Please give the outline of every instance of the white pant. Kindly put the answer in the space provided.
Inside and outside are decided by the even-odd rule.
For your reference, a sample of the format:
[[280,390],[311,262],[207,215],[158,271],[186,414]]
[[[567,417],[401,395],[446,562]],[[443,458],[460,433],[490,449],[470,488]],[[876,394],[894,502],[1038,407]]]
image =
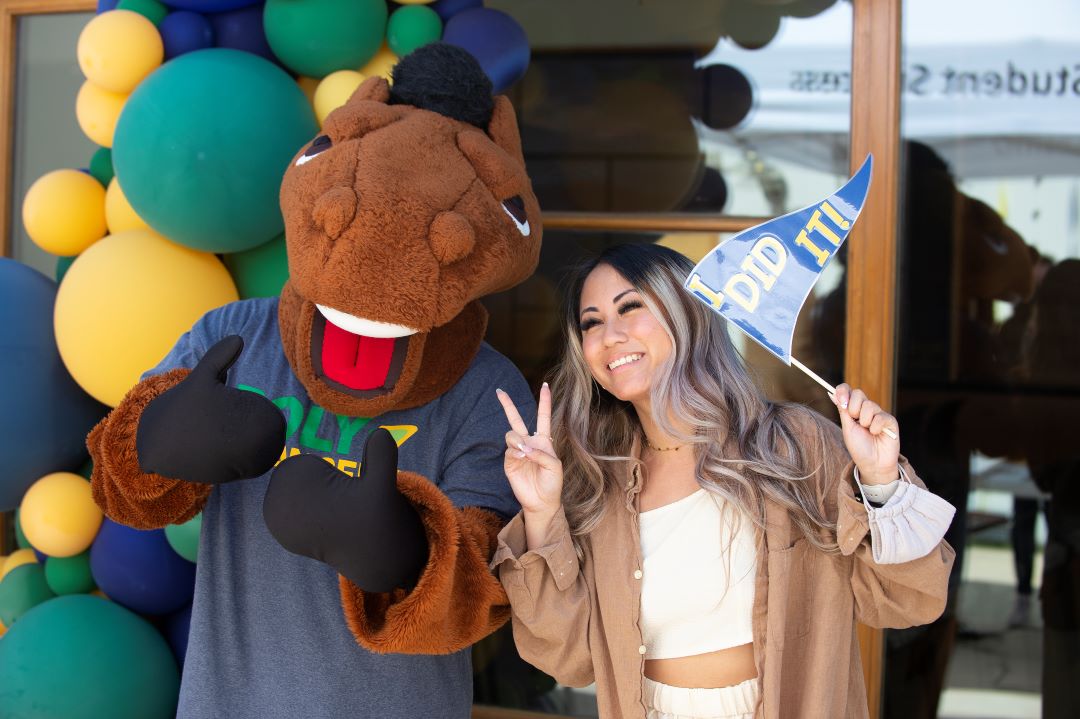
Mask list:
[[759,696],[759,683],[757,678],[750,679],[736,685],[720,688],[682,688],[659,683],[644,677],[644,702],[647,709],[647,719],[753,719]]

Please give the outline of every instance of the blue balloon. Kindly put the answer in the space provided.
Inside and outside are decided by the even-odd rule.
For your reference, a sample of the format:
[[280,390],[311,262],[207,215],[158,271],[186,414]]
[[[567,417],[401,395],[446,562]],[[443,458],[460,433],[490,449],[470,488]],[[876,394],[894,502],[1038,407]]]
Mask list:
[[178,610],[192,599],[195,579],[195,565],[181,557],[170,546],[163,530],[136,530],[105,518],[90,550],[91,572],[97,585],[110,599],[139,613],[151,615],[162,615]]
[[184,661],[189,637],[192,608],[192,604],[188,603],[185,607],[167,616],[160,628],[171,649],[178,663],[182,668]]
[[462,11],[474,8],[483,7],[483,0],[437,0],[428,6],[438,14],[445,24],[450,18]]
[[209,20],[204,16],[194,12],[186,11],[174,11],[166,16],[158,27],[164,46],[164,58],[168,60],[186,53],[211,47],[214,41],[213,29]]
[[53,327],[53,316],[57,284],[38,271],[12,259],[0,258],[0,396],[3,400],[3,410],[0,414],[0,456],[5,459],[0,474],[0,511],[14,510],[31,484],[44,475],[77,467],[86,457],[85,437],[95,423],[108,412],[108,408],[94,400],[77,385],[63,364],[57,348]]
[[208,12],[222,12],[255,5],[261,5],[265,0],[164,0],[164,4],[169,7],[203,13]]
[[497,10],[481,7],[458,12],[446,22],[442,40],[465,49],[475,57],[492,82],[494,93],[500,93],[523,76],[529,64],[530,50],[527,37],[522,27],[509,15]]
[[115,9],[119,2],[119,0],[97,0],[97,7],[96,11],[98,15]]
[[271,49],[265,35],[263,20],[263,6],[258,6],[213,14],[208,17],[213,27],[216,47],[236,49],[257,55],[277,64],[281,64]]

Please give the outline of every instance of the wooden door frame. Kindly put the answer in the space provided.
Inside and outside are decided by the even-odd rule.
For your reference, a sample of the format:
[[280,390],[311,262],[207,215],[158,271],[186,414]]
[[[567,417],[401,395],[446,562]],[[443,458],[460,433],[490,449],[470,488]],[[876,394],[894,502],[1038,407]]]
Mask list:
[[[845,338],[845,382],[862,389],[890,412],[895,403],[896,307],[900,142],[902,0],[853,0],[853,35],[852,40],[850,158],[852,174],[869,152],[874,156],[873,181],[859,221],[847,244],[847,296]],[[859,636],[870,717],[880,717],[884,655],[883,630],[859,626]]]

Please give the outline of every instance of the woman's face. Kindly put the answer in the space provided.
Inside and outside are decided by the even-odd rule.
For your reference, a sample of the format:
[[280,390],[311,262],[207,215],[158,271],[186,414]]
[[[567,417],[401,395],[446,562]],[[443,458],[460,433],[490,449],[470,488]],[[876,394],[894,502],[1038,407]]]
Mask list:
[[648,405],[652,380],[673,351],[671,340],[659,322],[646,307],[640,295],[625,278],[609,265],[600,264],[588,275],[582,289],[579,306],[579,323],[584,356],[591,373],[601,386],[620,400],[632,402],[639,407]]

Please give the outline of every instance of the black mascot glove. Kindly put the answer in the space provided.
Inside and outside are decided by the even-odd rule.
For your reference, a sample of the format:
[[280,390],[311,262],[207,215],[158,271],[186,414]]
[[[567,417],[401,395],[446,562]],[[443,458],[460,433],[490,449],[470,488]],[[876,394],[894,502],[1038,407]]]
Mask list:
[[136,437],[136,446],[140,470],[194,483],[215,484],[259,476],[270,470],[279,459],[284,444],[286,424],[282,411],[262,395],[229,387],[225,383],[228,370],[235,362],[243,348],[243,338],[233,335],[223,339],[211,347],[187,377],[149,403],[140,417]]
[[295,455],[281,462],[272,473],[263,506],[264,520],[271,533],[286,550],[324,562],[362,589],[371,592],[387,592],[397,588],[412,590],[428,559],[428,545],[421,519],[413,507],[397,488],[397,445],[389,432],[381,428],[374,431],[366,440],[359,477],[352,478],[317,456],[308,454]]

